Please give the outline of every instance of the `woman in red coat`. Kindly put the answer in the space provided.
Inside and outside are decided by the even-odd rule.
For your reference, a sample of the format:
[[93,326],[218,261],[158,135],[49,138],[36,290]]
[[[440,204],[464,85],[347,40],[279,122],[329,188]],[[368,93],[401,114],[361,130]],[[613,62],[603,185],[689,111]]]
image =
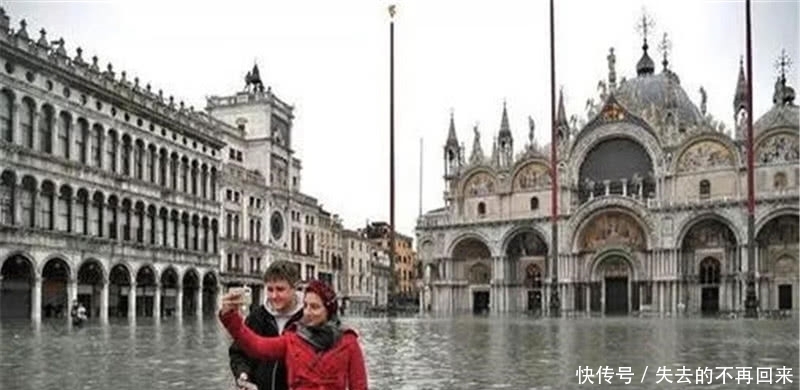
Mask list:
[[362,390],[368,389],[366,371],[362,353],[355,330],[341,327],[338,317],[338,306],[335,293],[329,286],[320,281],[314,280],[306,287],[304,298],[304,314],[302,323],[292,325],[283,335],[276,337],[262,337],[257,335],[246,326],[238,310],[243,305],[244,300],[240,292],[235,291],[224,295],[219,315],[222,323],[241,348],[251,357],[267,360],[284,360],[287,368],[288,385],[291,390]]

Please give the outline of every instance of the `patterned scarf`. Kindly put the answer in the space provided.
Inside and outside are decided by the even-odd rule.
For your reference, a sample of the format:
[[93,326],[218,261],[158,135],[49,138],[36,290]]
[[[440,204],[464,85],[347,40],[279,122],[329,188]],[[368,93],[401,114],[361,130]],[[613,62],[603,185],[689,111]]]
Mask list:
[[298,329],[297,333],[301,338],[307,342],[319,352],[329,350],[339,339],[343,333],[340,320],[336,317],[334,317],[322,324],[317,326],[309,326],[298,324]]

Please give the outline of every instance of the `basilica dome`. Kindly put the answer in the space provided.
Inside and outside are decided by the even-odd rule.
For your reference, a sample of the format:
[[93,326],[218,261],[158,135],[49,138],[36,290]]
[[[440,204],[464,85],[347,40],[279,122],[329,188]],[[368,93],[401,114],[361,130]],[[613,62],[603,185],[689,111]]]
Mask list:
[[665,70],[658,74],[650,72],[640,72],[635,78],[623,81],[615,92],[615,96],[622,105],[631,112],[642,118],[649,118],[648,111],[654,110],[653,114],[663,118],[671,111],[677,114],[677,122],[680,126],[701,124],[703,120],[703,116],[698,108],[690,99],[680,84],[678,76],[670,70]]

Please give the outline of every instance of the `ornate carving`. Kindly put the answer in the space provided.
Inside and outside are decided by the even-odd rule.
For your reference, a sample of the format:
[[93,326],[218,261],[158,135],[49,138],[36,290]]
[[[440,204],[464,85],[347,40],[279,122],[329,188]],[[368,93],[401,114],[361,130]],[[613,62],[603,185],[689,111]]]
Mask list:
[[591,220],[583,229],[580,241],[580,248],[586,250],[596,250],[609,245],[624,245],[636,248],[644,248],[645,244],[645,235],[639,223],[629,215],[619,212],[612,211],[598,215]]
[[514,190],[520,190],[522,191],[545,187],[551,185],[551,179],[548,167],[542,164],[536,163],[532,163],[527,165],[519,171],[515,177],[514,184]]
[[786,256],[779,259],[775,262],[773,273],[778,276],[796,277],[797,273],[797,267],[796,269],[797,261],[790,257]]
[[465,187],[465,197],[472,197],[483,196],[494,193],[496,187],[494,178],[488,174],[483,172],[481,172],[473,175],[468,181]]
[[491,272],[489,266],[483,263],[478,262],[471,266],[469,270],[469,282],[472,284],[489,284],[491,280]]
[[734,160],[730,150],[724,145],[716,141],[707,140],[696,143],[689,148],[682,154],[678,163],[678,172],[693,171],[719,167],[734,166]]
[[627,262],[618,256],[614,256],[603,260],[598,267],[598,274],[602,275],[606,277],[625,277],[629,275],[630,268]]
[[607,122],[616,121],[620,121],[625,119],[625,114],[623,108],[617,103],[613,102],[613,103],[606,105],[601,113],[601,117],[603,121]]
[[759,163],[773,163],[797,161],[800,157],[800,147],[798,137],[787,134],[778,134],[770,137],[759,145],[756,155]]
[[729,228],[716,220],[706,220],[693,227],[684,240],[683,248],[717,248],[735,245],[736,240]]

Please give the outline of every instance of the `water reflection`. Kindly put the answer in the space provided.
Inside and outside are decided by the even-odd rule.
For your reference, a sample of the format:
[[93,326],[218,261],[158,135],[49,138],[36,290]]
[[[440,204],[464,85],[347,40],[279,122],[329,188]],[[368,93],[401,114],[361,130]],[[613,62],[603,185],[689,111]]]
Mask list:
[[[347,319],[361,333],[372,389],[568,389],[577,386],[576,369],[580,366],[617,368],[629,366],[634,374],[631,385],[624,386],[617,376],[605,388],[675,389],[682,388],[798,388],[798,324],[796,320],[775,321],[771,320],[642,319],[628,318],[549,320],[551,319],[463,317],[459,318],[399,319]],[[37,328],[22,322],[0,324],[0,389],[47,389],[56,388],[107,389],[230,389],[232,384],[227,361],[228,336],[213,319],[156,320],[139,318],[134,324],[114,319],[108,327],[95,324],[75,329],[63,321],[44,322]],[[793,385],[735,385],[736,371],[725,386],[718,380],[711,385],[657,384],[656,370],[662,365],[674,372],[685,366],[691,370],[691,382],[695,383],[695,369],[705,368],[749,366],[754,379],[757,367],[792,367]],[[639,383],[646,365],[648,370],[643,382]]]

